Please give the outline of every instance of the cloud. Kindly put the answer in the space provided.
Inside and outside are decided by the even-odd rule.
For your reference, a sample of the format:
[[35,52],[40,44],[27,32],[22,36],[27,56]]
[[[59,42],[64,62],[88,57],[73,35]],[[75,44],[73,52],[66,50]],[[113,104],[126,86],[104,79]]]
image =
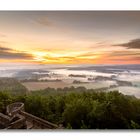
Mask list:
[[0,46],[0,52],[5,51],[11,51],[12,49],[6,47]]
[[76,56],[79,57],[93,57],[99,55],[95,53],[90,52],[92,53],[88,52],[90,53],[86,53]]
[[14,52],[16,53],[8,52],[0,52],[0,59],[29,59],[33,58],[32,55],[24,53],[18,53]]
[[0,41],[0,44],[7,44],[9,42],[5,41]]
[[113,61],[116,62],[114,61],[118,62],[116,61],[121,62],[133,62],[131,61],[135,62],[139,62],[140,60],[140,52],[132,51],[115,51],[111,53],[106,56],[107,57],[103,59],[106,59],[110,61]]
[[0,33],[0,37],[5,38],[7,36],[5,35]]
[[44,59],[44,61],[48,62],[49,61],[51,62],[62,63],[60,62],[65,63],[63,62],[68,63],[70,63],[68,62],[73,63],[78,62],[82,63],[87,62],[93,60],[95,60],[98,56],[98,54],[89,53],[85,53],[83,54],[79,54],[72,56],[68,55],[70,56],[58,56],[56,57],[49,55],[43,57]]
[[10,48],[5,47],[1,46],[0,47],[0,59],[31,59],[34,57],[32,55],[27,53],[23,52],[16,51]]
[[130,61],[135,61],[139,62],[140,58],[140,57],[134,57],[130,58],[124,58],[126,59],[122,58],[109,58],[106,60],[117,61],[123,61],[121,62]]
[[128,51],[114,51],[109,55],[112,56],[116,56],[120,57],[125,56],[140,56],[140,52],[136,52]]
[[47,17],[45,17],[38,19],[37,22],[42,25],[47,26],[52,26],[54,24],[50,21],[49,21]]
[[128,41],[130,42],[120,44],[112,45],[115,46],[119,46],[126,47],[128,49],[140,49],[140,39],[134,39],[132,40]]

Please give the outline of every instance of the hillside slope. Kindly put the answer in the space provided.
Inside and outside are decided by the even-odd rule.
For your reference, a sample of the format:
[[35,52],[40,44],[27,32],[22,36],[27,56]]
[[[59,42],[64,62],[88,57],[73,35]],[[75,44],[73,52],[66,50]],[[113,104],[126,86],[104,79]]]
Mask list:
[[8,92],[12,94],[23,94],[27,93],[27,89],[17,80],[13,78],[0,78],[0,91],[4,91]]

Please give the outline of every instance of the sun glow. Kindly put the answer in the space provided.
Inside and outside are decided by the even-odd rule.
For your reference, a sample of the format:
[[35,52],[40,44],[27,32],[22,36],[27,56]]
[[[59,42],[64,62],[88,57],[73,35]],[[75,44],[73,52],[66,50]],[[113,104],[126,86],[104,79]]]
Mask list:
[[84,61],[91,63],[95,62],[98,59],[102,57],[100,53],[101,52],[95,52],[97,53],[93,52],[94,53],[87,51],[88,52],[84,51],[86,52],[81,51],[75,52],[74,51],[70,52],[66,51],[62,51],[61,53],[59,52],[47,51],[49,52],[43,51],[38,51],[34,52],[31,52],[33,56],[34,59],[33,62],[46,63],[44,64],[52,63],[56,63],[54,64],[59,63],[60,65],[60,63],[64,64],[71,63],[84,63]]
[[[24,63],[55,64],[81,64],[85,63],[100,64],[129,64],[127,63],[136,64],[140,64],[140,50],[139,46],[140,42],[140,34],[138,31],[140,23],[140,12],[137,13],[133,12],[109,12],[111,13],[105,12],[52,12],[45,11],[43,12],[16,12],[0,12],[0,63],[8,63],[6,62],[15,63],[19,62]],[[130,21],[133,19],[133,22]]]
[[34,60],[37,61],[46,61],[45,55],[46,56],[47,55],[46,52],[35,52],[33,53],[34,57]]

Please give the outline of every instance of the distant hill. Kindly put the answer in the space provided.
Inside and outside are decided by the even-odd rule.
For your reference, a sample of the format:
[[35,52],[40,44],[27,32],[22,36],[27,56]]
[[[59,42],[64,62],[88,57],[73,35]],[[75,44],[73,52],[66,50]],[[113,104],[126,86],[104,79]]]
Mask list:
[[99,72],[107,73],[111,73],[120,72],[126,71],[130,72],[128,71],[133,70],[137,71],[138,70],[139,72],[140,68],[140,64],[131,64],[127,65],[96,65],[86,66],[72,67],[68,69],[71,70],[95,70]]
[[27,93],[27,89],[17,80],[13,78],[0,78],[0,91],[4,91],[8,92],[12,94],[26,94]]

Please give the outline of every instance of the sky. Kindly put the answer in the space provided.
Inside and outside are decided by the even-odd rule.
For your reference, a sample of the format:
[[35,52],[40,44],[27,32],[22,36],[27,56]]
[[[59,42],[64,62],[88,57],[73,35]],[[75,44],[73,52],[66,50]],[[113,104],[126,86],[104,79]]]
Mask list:
[[38,64],[140,64],[140,12],[116,11],[50,11],[0,11],[0,64],[13,63]]

